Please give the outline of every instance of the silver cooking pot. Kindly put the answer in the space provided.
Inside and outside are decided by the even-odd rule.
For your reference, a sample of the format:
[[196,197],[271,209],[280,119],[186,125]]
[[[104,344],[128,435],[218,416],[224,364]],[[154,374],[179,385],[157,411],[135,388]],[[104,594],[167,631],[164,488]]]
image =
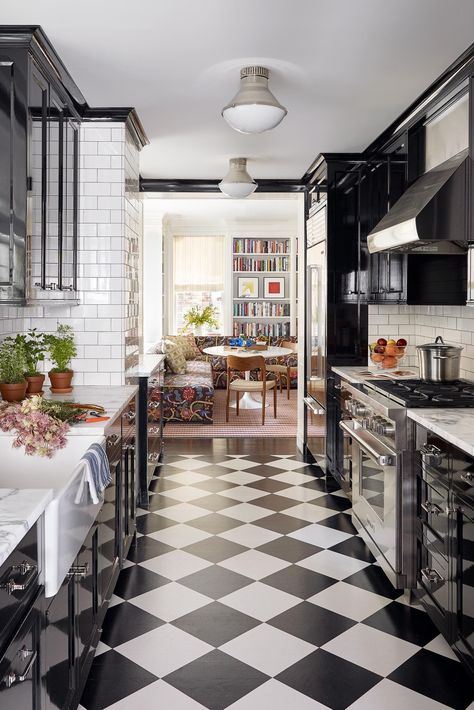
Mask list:
[[462,346],[450,344],[445,344],[442,337],[437,336],[434,343],[428,343],[417,347],[420,372],[420,376],[422,380],[434,382],[450,382],[460,379],[460,362]]

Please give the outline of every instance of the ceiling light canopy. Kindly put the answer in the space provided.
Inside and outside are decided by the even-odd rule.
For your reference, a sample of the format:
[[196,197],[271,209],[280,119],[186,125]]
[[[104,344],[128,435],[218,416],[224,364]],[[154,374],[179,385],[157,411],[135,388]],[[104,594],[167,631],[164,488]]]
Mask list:
[[218,185],[223,194],[232,198],[243,198],[247,197],[255,191],[258,185],[252,178],[247,171],[247,158],[234,158],[229,160],[229,170],[227,174]]
[[222,109],[222,116],[233,129],[243,133],[260,133],[275,128],[287,114],[287,109],[281,105],[268,88],[269,71],[266,67],[250,66],[240,70],[240,89],[233,99]]

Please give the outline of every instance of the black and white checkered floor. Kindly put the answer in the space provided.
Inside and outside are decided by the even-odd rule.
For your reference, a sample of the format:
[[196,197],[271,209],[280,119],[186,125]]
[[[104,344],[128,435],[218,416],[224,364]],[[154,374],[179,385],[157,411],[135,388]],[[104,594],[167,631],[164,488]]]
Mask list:
[[88,710],[204,710],[324,710],[430,710],[474,708],[473,683],[422,609],[408,606],[400,592],[394,590],[351,524],[349,500],[314,467],[291,455],[212,453],[168,456],[151,486],[149,511],[139,510],[137,542],[120,577],[104,626],[102,638],[81,703]]

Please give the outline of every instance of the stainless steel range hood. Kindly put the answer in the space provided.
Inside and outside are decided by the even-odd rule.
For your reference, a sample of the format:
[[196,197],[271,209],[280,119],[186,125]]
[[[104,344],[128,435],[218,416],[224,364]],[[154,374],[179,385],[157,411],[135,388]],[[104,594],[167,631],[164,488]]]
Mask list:
[[423,174],[413,185],[409,187],[368,236],[368,248],[370,253],[390,251],[417,253],[449,254],[465,252],[467,248],[466,223],[467,171],[468,150],[462,151]]

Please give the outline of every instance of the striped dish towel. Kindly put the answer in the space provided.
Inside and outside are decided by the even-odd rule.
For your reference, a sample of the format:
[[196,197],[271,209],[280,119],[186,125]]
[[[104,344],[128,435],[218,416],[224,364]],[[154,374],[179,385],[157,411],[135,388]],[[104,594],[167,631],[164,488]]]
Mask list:
[[112,479],[108,459],[103,447],[98,444],[92,444],[91,446],[83,456],[80,463],[84,469],[84,474],[78,489],[75,500],[76,505],[81,502],[85,485],[88,485],[90,495],[94,505],[103,500],[103,492]]

